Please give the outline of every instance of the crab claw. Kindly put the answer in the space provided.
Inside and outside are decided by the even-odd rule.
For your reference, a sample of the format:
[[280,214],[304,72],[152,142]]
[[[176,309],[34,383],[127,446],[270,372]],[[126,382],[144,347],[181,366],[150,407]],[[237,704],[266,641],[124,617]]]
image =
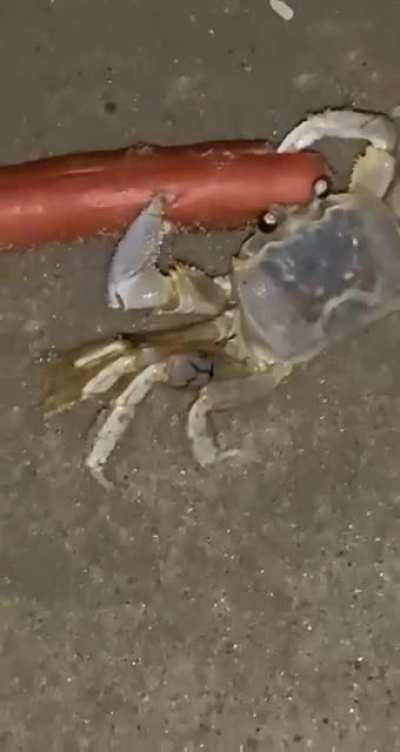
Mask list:
[[166,274],[161,273],[156,267],[162,242],[169,230],[169,224],[163,219],[163,199],[157,196],[140,214],[131,225],[117,247],[110,267],[108,281],[108,305],[112,308],[155,310],[158,314],[169,313],[194,314],[208,317],[219,315],[227,304],[231,287],[220,278],[213,280],[197,270],[178,263]]
[[365,140],[376,148],[391,152],[395,149],[397,142],[397,128],[390,118],[382,114],[344,109],[328,109],[323,112],[311,115],[295,127],[283,140],[277,149],[279,153],[304,150],[320,139],[327,137],[334,137],[345,139]]
[[152,201],[139,215],[130,226],[118,244],[110,266],[108,281],[108,304],[110,308],[137,309],[161,308],[169,305],[172,294],[170,280],[156,269],[155,264],[158,259],[162,242],[169,230],[169,226],[163,216],[163,198],[157,195]]

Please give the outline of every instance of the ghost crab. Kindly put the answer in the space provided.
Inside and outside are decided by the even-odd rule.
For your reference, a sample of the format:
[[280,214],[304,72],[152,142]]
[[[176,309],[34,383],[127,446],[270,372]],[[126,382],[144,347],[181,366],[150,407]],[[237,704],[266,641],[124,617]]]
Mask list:
[[113,400],[111,411],[97,434],[85,466],[106,489],[112,485],[104,474],[104,465],[133,418],[137,407],[157,382],[180,388],[190,388],[197,393],[188,414],[187,432],[196,460],[204,467],[216,461],[239,455],[240,449],[221,450],[208,428],[209,413],[242,405],[266,396],[289,376],[296,364],[308,362],[336,341],[400,308],[400,240],[398,227],[400,183],[396,181],[397,129],[385,115],[344,110],[329,110],[303,120],[279,145],[279,153],[302,150],[325,136],[365,140],[369,144],[355,165],[347,192],[330,193],[326,180],[316,182],[313,201],[305,207],[265,207],[264,221],[268,234],[259,230],[243,243],[228,275],[211,279],[196,269],[178,264],[165,275],[157,268],[160,247],[170,230],[163,216],[164,196],[156,196],[129,228],[117,247],[108,275],[108,306],[129,309],[156,309],[160,313],[197,314],[203,321],[183,325],[176,330],[142,335],[122,335],[109,342],[87,346],[54,361],[50,375],[61,371],[65,386],[59,391],[50,388],[46,403],[47,412],[59,411],[81,400],[110,394],[123,383],[123,388]]

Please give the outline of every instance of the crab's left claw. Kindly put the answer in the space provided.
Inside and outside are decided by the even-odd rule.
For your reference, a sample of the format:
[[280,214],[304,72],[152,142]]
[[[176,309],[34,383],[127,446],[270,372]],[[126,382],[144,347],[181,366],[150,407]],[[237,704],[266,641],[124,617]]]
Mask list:
[[320,140],[327,137],[334,138],[364,140],[371,144],[375,148],[390,152],[394,151],[398,140],[398,135],[395,123],[384,114],[346,109],[328,109],[322,112],[310,115],[287,134],[277,149],[278,153],[304,150]]
[[129,227],[117,247],[111,263],[108,279],[108,305],[113,308],[136,309],[162,308],[168,306],[173,295],[169,278],[160,273],[155,266],[159,256],[162,243],[169,230],[169,226],[163,215],[163,198],[157,195],[149,205],[140,214]]
[[327,137],[348,140],[361,140],[366,141],[368,145],[364,153],[356,159],[353,169],[349,188],[351,192],[360,189],[367,190],[378,198],[383,198],[387,193],[395,176],[396,168],[396,152],[398,144],[398,129],[394,121],[384,114],[346,109],[328,109],[322,112],[310,115],[287,134],[277,149],[278,153],[298,151],[308,148],[318,141]]

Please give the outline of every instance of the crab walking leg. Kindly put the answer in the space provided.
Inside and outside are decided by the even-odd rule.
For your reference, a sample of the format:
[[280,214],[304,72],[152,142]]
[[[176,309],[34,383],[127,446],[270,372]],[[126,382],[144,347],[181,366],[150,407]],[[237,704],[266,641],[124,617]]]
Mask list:
[[134,417],[136,408],[144,399],[155,384],[168,382],[167,367],[165,363],[157,363],[147,367],[138,375],[134,379],[115,401],[112,411],[98,433],[91,452],[85,463],[94,478],[106,489],[112,488],[113,484],[104,476],[103,469],[105,464]]
[[134,371],[137,358],[132,352],[131,354],[119,357],[116,361],[110,363],[103,368],[85,384],[82,390],[82,401],[97,395],[103,394],[110,390],[119,380],[124,375]]
[[390,152],[395,149],[397,142],[397,130],[395,124],[386,116],[382,114],[357,111],[343,109],[343,110],[328,109],[323,112],[311,115],[295,127],[283,140],[277,149],[278,153],[303,151],[320,139],[327,137],[335,137],[343,139],[367,140],[375,148]]
[[84,353],[79,355],[73,362],[73,367],[78,369],[87,368],[91,368],[95,363],[100,363],[109,357],[113,357],[122,353],[126,353],[127,347],[125,341],[113,340],[101,344],[97,344],[91,347],[84,347]]
[[[79,379],[68,388],[68,384],[65,392],[50,392],[44,403],[45,413],[47,417],[55,414],[60,413],[73,406],[76,402],[85,401],[89,399],[106,393],[119,382],[122,376],[134,372],[136,359],[134,355],[130,355],[122,356],[102,367],[97,374],[93,376],[86,381]],[[71,388],[73,384],[76,388]]]
[[68,409],[78,402],[106,393],[115,386],[122,377],[139,371],[143,366],[138,360],[138,354],[129,342],[119,341],[107,341],[101,344],[82,347],[72,358],[71,353],[59,354],[57,358],[46,365],[43,375],[44,379],[45,393],[43,403],[44,412],[48,417]]
[[240,450],[236,449],[223,451],[218,448],[208,426],[208,417],[210,413],[224,410],[245,405],[266,397],[290,374],[291,370],[290,366],[280,365],[273,365],[268,371],[245,378],[219,381],[213,382],[203,388],[189,411],[187,427],[187,433],[192,445],[193,454],[198,463],[204,467],[215,462],[240,454]]

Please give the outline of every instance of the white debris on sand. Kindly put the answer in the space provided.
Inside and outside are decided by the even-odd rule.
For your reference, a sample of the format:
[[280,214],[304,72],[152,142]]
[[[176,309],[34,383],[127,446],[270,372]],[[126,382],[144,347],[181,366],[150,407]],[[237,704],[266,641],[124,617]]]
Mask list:
[[292,8],[283,0],[269,0],[269,3],[272,10],[280,16],[283,20],[288,21],[292,20],[294,16],[294,12]]

